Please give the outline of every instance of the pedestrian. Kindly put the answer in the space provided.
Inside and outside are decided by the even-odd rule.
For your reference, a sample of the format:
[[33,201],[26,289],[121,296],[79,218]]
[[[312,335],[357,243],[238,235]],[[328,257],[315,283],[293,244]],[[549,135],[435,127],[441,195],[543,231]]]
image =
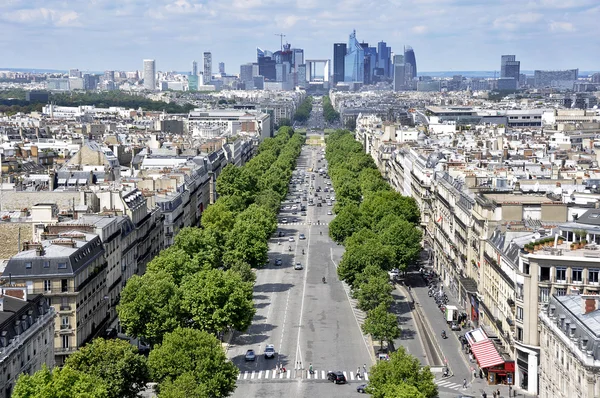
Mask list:
[[363,364],[363,374],[366,374],[367,370],[367,368],[366,364]]
[[360,379],[361,377],[360,370],[360,366],[358,366],[356,374],[357,378]]
[[485,391],[482,393],[482,398],[487,398],[487,395]]
[[466,389],[467,387],[467,381],[465,377],[463,380],[463,389]]
[[496,392],[497,396],[497,398],[500,398],[500,392],[499,387]]
[[497,398],[497,394],[496,391],[493,391],[493,398]]
[[469,353],[469,358],[470,362],[473,362],[473,357],[472,353]]
[[483,376],[483,372],[481,368],[479,371],[479,376],[482,380],[484,377]]

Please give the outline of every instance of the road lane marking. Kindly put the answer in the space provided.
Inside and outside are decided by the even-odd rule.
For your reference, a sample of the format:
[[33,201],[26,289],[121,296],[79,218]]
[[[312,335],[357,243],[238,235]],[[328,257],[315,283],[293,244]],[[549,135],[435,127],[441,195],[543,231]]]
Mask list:
[[291,375],[291,370],[286,372],[287,374],[287,379],[290,379]]
[[346,379],[347,379],[348,375],[347,377],[347,372],[345,371],[344,370],[343,374]]
[[244,380],[247,379],[248,375],[248,371],[247,370],[244,374]]
[[[355,379],[354,374],[351,370],[350,375],[350,380],[354,380]],[[345,371],[344,374],[345,376]]]
[[254,379],[255,373],[253,370],[250,377],[250,379]]
[[321,371],[322,377],[322,379],[325,379],[325,371]]
[[259,371],[258,373],[258,377],[256,378],[261,379],[262,377],[263,371]]
[[367,371],[366,373],[365,371],[364,376],[365,381],[368,381],[369,379]]

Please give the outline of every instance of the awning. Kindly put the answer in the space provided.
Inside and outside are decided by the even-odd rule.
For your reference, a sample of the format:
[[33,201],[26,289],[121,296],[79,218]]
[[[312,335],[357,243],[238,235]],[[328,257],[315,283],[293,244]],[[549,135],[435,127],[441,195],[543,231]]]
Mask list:
[[478,363],[480,368],[487,368],[498,365],[502,364],[506,361],[499,355],[492,341],[488,339],[480,342],[474,343],[471,347],[472,352],[476,359]]

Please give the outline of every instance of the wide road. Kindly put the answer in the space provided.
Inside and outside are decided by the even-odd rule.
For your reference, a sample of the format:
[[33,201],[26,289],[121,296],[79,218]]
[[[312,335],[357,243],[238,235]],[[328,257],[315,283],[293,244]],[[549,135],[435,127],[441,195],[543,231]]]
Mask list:
[[[297,163],[296,179],[304,171],[306,185],[301,181],[296,186],[301,192],[290,189],[291,194],[279,216],[279,220],[286,218],[287,223],[280,223],[276,234],[270,242],[269,265],[257,271],[254,299],[257,311],[252,325],[245,334],[235,334],[228,351],[228,356],[241,370],[235,397],[292,397],[356,396],[356,387],[364,381],[357,379],[355,374],[358,366],[371,366],[372,358],[343,285],[337,278],[336,267],[343,253],[343,247],[332,242],[328,236],[328,225],[334,216],[326,214],[333,208],[325,203],[320,206],[306,206],[306,216],[298,209],[296,214],[292,214],[291,205],[307,205],[306,201],[294,203],[297,195],[304,196],[303,190],[317,202],[314,193],[317,187],[325,188],[328,180],[317,173],[309,173],[308,169],[326,168],[325,159],[321,160],[323,147],[311,147],[305,146]],[[330,370],[344,371],[349,382],[345,385],[335,385],[325,380],[325,373]],[[266,344],[273,344],[277,353],[275,359],[266,359],[263,355]],[[244,357],[247,349],[253,349],[257,354],[256,362],[246,362]],[[287,369],[286,373],[275,373],[278,362]],[[315,371],[314,375],[307,374],[311,362]],[[295,263],[302,263],[302,270],[294,270]],[[324,198],[332,193],[318,192],[318,196]],[[274,265],[277,258],[282,260],[282,266]],[[304,234],[305,239],[299,239],[300,234]],[[326,283],[321,282],[324,275]]]

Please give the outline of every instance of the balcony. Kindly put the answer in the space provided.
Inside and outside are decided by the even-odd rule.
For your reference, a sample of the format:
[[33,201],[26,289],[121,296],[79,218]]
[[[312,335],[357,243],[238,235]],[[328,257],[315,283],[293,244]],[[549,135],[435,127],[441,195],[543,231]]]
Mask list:
[[73,311],[70,305],[61,305],[59,308],[59,313],[65,313]]
[[66,355],[73,353],[77,351],[77,348],[75,347],[55,347],[54,352],[55,354],[59,354]]
[[61,330],[69,330],[71,329],[71,325],[69,324],[61,324],[60,327]]

